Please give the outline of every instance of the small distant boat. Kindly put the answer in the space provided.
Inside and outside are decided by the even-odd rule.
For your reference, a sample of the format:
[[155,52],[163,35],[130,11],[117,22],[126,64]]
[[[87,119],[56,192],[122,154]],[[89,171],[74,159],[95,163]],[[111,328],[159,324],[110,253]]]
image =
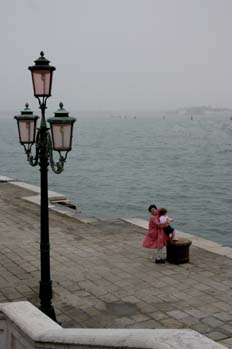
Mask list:
[[120,115],[111,115],[111,118],[117,118],[121,119],[123,117]]
[[191,116],[190,119],[193,120],[193,116]]
[[230,116],[230,120],[232,120],[232,116]]

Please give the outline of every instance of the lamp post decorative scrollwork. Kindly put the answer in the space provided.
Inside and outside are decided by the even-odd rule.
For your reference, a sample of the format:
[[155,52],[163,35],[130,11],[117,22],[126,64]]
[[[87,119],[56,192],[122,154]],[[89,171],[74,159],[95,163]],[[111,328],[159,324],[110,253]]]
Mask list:
[[[36,60],[34,65],[28,68],[31,72],[34,91],[34,95],[38,100],[41,111],[41,115],[40,128],[35,128],[39,117],[32,113],[27,102],[25,108],[20,115],[15,116],[18,125],[19,141],[24,148],[28,161],[31,166],[40,166],[40,187],[41,191],[40,200],[40,255],[41,275],[39,296],[40,298],[40,309],[51,318],[56,321],[56,316],[54,307],[52,304],[52,282],[50,274],[50,254],[49,231],[48,196],[48,169],[49,165],[54,173],[59,174],[63,171],[68,152],[72,149],[73,126],[76,119],[69,116],[69,114],[64,108],[61,102],[59,108],[54,115],[46,120],[45,115],[47,100],[51,95],[52,82],[53,72],[56,68],[50,65],[43,52],[41,52],[40,57]],[[55,163],[53,155],[53,151],[57,151],[59,155],[59,160]],[[32,150],[33,144],[35,147],[34,155],[32,155]],[[47,121],[50,125],[50,130],[47,126]]]

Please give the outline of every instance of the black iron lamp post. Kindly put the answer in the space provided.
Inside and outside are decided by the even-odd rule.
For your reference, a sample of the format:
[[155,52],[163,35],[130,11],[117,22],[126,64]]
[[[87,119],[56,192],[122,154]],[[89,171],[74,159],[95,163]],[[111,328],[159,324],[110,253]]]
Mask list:
[[[48,168],[49,164],[53,172],[59,174],[63,171],[65,162],[68,154],[72,147],[73,124],[77,120],[69,116],[68,112],[63,108],[63,104],[60,102],[60,108],[55,115],[47,120],[50,125],[50,130],[47,126],[47,123],[45,118],[45,114],[47,98],[51,96],[52,78],[55,67],[49,65],[50,62],[44,57],[44,53],[41,52],[40,57],[35,61],[35,65],[28,68],[31,71],[34,91],[34,95],[38,100],[41,111],[41,118],[40,127],[36,129],[36,124],[38,119],[29,108],[28,103],[20,115],[15,116],[18,125],[19,139],[24,148],[29,164],[33,166],[40,165],[40,177],[41,197],[40,208],[41,212],[40,219],[40,251],[41,271],[40,290],[39,294],[40,300],[40,310],[51,318],[56,321],[56,317],[54,308],[52,304],[52,281],[50,275],[50,255],[49,232],[48,197]],[[53,156],[54,149],[59,155],[59,160],[55,162]],[[35,155],[31,154],[33,145],[35,145]]]

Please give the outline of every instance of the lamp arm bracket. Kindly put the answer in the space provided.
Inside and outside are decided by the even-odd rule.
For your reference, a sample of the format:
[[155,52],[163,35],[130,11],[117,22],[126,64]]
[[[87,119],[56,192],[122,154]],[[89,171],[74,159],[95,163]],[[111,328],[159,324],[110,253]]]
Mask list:
[[45,110],[47,108],[46,105],[48,97],[46,96],[47,97],[43,97],[39,98],[41,97],[36,97],[38,101],[39,105],[39,107],[42,111],[42,109]]
[[24,143],[24,148],[27,158],[27,160],[32,167],[33,165],[33,167],[38,165],[39,156],[40,150],[40,131],[38,128],[37,132],[35,144],[35,155],[32,155],[31,153],[32,147],[34,143],[29,144],[27,148]]
[[67,156],[64,157],[59,151],[60,158],[59,156],[59,161],[55,162],[53,156],[52,140],[51,139],[50,133],[48,133],[47,143],[48,147],[48,155],[51,168],[54,173],[59,174],[64,170],[64,164]]
[[38,165],[38,154],[36,154],[33,158],[33,155],[28,155],[27,158],[28,161],[31,166],[33,166],[33,167]]

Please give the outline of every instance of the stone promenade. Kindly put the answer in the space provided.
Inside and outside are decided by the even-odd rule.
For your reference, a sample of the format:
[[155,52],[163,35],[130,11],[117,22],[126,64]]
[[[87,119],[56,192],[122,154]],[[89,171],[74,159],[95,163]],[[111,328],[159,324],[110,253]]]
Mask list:
[[[76,218],[66,216],[50,210],[51,267],[54,293],[53,301],[57,316],[63,327],[118,328],[191,328],[232,349],[232,259],[194,246],[191,247],[191,263],[182,265],[154,264],[150,258],[152,252],[140,246],[146,230],[120,220],[108,221],[93,220],[88,223],[84,223]],[[40,262],[39,245],[40,239],[39,226],[40,214],[38,205],[25,201],[22,197],[34,195],[31,191],[16,186],[9,183],[0,183],[0,302],[28,300],[35,305],[39,304],[38,294],[40,275]]]

